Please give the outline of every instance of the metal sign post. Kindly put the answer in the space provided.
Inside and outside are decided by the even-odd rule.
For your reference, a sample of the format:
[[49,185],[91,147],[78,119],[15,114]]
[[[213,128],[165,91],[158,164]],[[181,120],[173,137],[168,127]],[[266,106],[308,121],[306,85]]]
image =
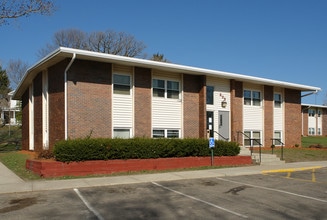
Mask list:
[[209,147],[211,150],[211,166],[213,166],[214,158],[214,154],[213,150],[215,146],[215,142],[214,138],[209,138]]

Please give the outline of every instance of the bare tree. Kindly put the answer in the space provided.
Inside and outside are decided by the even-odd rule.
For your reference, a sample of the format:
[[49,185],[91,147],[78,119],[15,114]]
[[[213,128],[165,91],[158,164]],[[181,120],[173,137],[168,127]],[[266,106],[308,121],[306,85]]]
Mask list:
[[10,60],[7,66],[6,70],[9,80],[10,80],[11,88],[16,89],[18,85],[23,77],[28,68],[28,63],[24,62],[23,61],[18,59],[19,60]]
[[17,18],[30,16],[32,14],[51,15],[51,13],[55,10],[53,2],[50,0],[0,0],[0,26],[9,23],[8,19],[15,19]]
[[56,48],[61,46],[73,48],[78,49],[82,49],[110,54],[132,57],[136,57],[141,55],[146,46],[145,46],[143,42],[136,40],[134,36],[131,35],[124,32],[117,32],[110,30],[104,32],[100,31],[96,32],[88,33],[75,29],[65,29],[67,30],[62,30],[55,33],[51,44],[47,44],[46,47],[40,50],[38,55],[41,57],[45,56]]
[[165,59],[163,54],[155,53],[157,54],[153,54],[153,56],[149,59],[151,60],[161,62],[168,62],[169,64],[169,62],[166,58]]

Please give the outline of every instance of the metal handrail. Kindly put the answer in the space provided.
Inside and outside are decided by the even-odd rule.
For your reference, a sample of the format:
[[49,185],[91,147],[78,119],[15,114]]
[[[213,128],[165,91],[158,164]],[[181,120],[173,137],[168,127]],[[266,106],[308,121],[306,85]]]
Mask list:
[[250,141],[251,146],[250,144],[251,157],[252,156],[253,150],[253,141],[255,141],[259,146],[259,161],[261,165],[261,154],[262,154],[261,150],[262,144],[256,139],[251,138],[243,132],[241,131],[236,132],[239,134],[240,133],[244,136],[248,138]]
[[[281,160],[285,160],[283,158],[283,152],[284,144],[280,139],[276,138],[271,138],[272,142],[272,145],[274,145],[274,141],[278,141],[281,145]],[[272,148],[272,152],[273,154],[273,150]]]
[[229,141],[229,138],[226,138],[222,135],[216,131],[213,131],[226,141]]

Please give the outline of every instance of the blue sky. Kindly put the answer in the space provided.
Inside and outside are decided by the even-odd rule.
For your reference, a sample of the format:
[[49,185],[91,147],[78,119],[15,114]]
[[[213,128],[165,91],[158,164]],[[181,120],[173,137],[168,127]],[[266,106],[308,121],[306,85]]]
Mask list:
[[76,28],[87,32],[111,30],[124,32],[134,35],[136,39],[144,42],[147,47],[145,51],[149,57],[153,54],[158,52],[163,54],[169,60],[174,63],[230,72],[320,87],[323,91],[318,94],[303,98],[302,103],[322,104],[326,98],[327,80],[327,1],[323,0],[167,0],[115,0],[54,0],[58,10],[51,16],[32,16],[16,20],[5,26],[0,26],[0,38],[1,42],[0,61],[4,67],[10,59],[20,59],[32,65],[37,62],[37,52],[51,41],[53,34],[57,31],[70,28]]

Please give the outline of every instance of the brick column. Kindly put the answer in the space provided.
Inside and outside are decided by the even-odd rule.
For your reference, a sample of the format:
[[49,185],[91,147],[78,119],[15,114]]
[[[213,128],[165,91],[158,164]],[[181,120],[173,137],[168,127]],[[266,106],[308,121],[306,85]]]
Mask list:
[[184,114],[183,121],[184,134],[184,138],[206,138],[206,85],[205,87],[206,81],[206,76],[200,76],[184,74],[183,77],[183,110]]
[[264,138],[263,143],[264,147],[270,147],[272,143],[271,138],[275,137],[274,136],[274,117],[273,113],[274,107],[274,90],[272,86],[264,86]]
[[29,86],[25,91],[22,97],[22,150],[29,150],[29,112]]
[[238,81],[232,80],[230,80],[231,98],[231,140],[237,142],[241,145],[243,145],[243,137],[240,133],[238,136],[238,131],[243,131],[243,83]]
[[288,146],[294,146],[297,144],[301,145],[302,122],[301,111],[301,93],[299,90],[285,89],[285,145]]
[[322,134],[323,136],[327,136],[327,110],[326,108],[322,108],[322,117],[321,115],[322,119]]
[[134,79],[135,86],[134,95],[134,104],[135,118],[134,116],[135,123],[134,128],[135,126],[134,137],[151,137],[151,133],[152,128],[151,121],[151,83],[152,79],[151,74],[151,69],[135,67],[134,73]]

